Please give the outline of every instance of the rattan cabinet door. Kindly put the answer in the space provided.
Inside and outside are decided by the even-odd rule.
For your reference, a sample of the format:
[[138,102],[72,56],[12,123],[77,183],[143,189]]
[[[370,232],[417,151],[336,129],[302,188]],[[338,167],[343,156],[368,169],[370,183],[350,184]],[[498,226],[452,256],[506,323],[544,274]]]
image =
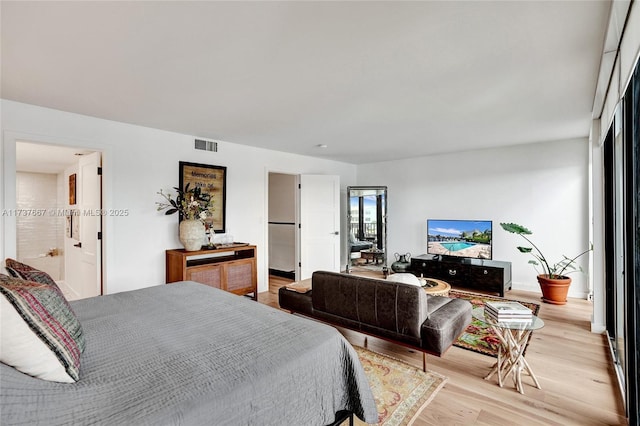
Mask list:
[[223,281],[223,264],[219,265],[205,265],[187,268],[186,275],[186,279],[221,289]]
[[226,290],[233,293],[240,294],[245,294],[254,291],[254,277],[256,273],[255,268],[255,263],[253,259],[245,259],[232,262],[226,264]]

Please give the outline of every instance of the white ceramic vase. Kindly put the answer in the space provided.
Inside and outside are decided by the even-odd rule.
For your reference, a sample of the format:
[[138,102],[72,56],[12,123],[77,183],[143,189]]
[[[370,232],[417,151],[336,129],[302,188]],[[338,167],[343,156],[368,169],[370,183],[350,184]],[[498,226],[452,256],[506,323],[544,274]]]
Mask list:
[[179,238],[186,251],[196,251],[201,249],[205,236],[205,227],[201,220],[184,220],[180,222],[179,231]]

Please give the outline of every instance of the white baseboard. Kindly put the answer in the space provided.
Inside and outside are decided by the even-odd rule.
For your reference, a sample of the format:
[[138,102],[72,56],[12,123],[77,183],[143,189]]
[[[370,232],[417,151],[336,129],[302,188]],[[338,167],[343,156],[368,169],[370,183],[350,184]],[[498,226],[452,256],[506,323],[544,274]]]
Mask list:
[[[525,291],[536,292],[542,295],[542,293],[539,285],[536,283],[528,284],[530,283],[512,283],[512,290],[520,290]],[[589,293],[586,291],[580,291],[572,292],[570,287],[568,295],[569,298],[577,298],[585,300],[588,300]]]

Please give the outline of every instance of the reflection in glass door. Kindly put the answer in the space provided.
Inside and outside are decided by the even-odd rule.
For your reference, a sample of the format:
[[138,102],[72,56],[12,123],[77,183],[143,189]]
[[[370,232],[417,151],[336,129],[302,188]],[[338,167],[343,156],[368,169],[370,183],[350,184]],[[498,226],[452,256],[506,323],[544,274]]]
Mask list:
[[624,221],[625,203],[624,195],[625,191],[624,181],[625,171],[622,109],[621,103],[615,114],[613,125],[614,132],[613,137],[613,162],[614,166],[613,171],[614,178],[613,191],[614,230],[613,249],[615,262],[613,274],[613,291],[609,294],[613,297],[612,304],[613,311],[611,317],[614,323],[610,330],[610,338],[622,390],[625,388],[626,367],[625,358],[625,338],[626,334],[625,323],[626,302],[625,297],[625,225]]
[[619,379],[629,425],[640,424],[640,386],[638,382],[640,375],[640,332],[639,328],[640,307],[640,198],[640,106],[640,64],[637,64],[622,101],[616,109],[613,124],[609,129],[603,146],[604,162],[604,218],[605,306],[606,326],[615,370]]

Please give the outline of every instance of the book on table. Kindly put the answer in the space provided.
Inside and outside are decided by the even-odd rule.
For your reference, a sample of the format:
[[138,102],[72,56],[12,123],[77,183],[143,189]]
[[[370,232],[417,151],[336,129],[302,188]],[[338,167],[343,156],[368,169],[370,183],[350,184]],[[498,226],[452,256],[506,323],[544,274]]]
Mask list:
[[489,311],[497,314],[504,315],[525,315],[532,316],[532,310],[518,302],[504,301],[506,302],[492,301],[487,301],[485,304],[485,311]]
[[496,322],[503,323],[507,322],[528,323],[533,321],[533,315],[518,315],[512,316],[506,315],[499,316],[490,311],[485,310],[485,317],[490,319]]
[[499,322],[510,321],[518,321],[527,322],[532,320],[533,314],[532,310],[525,306],[517,302],[505,301],[487,301],[485,304],[485,314],[491,318]]

